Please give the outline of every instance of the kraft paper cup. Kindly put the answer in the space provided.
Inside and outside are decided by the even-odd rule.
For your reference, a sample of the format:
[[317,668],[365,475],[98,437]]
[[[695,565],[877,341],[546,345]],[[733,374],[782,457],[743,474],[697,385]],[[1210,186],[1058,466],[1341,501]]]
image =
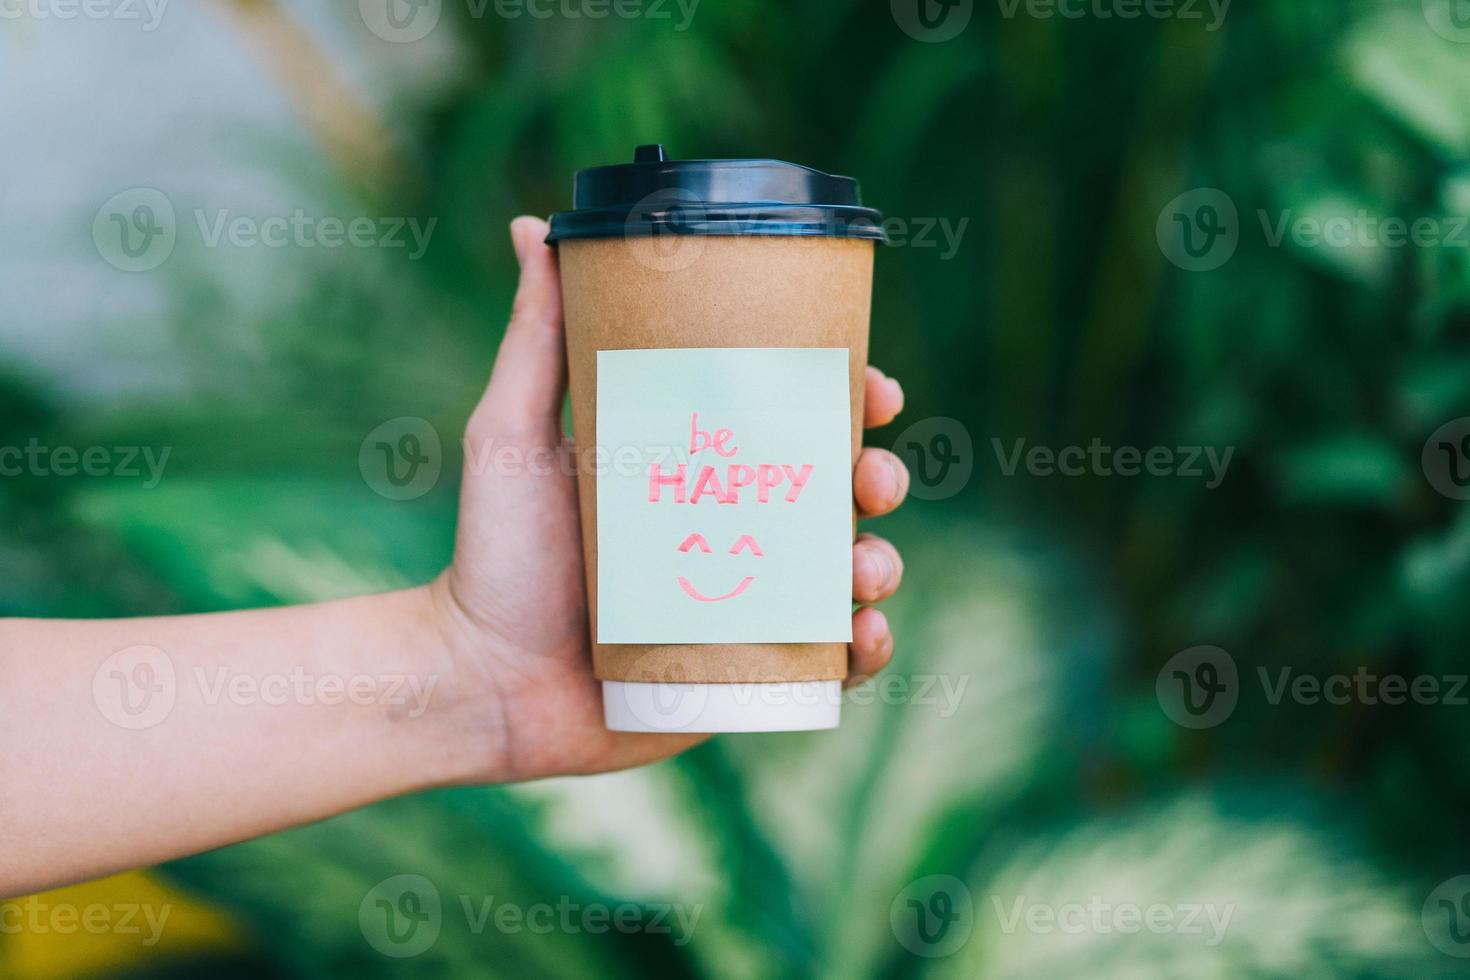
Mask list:
[[843,348],[847,350],[851,456],[854,462],[860,446],[875,241],[883,240],[880,215],[860,206],[855,182],[779,161],[666,161],[660,148],[640,148],[636,163],[580,171],[573,191],[577,210],[553,215],[550,239],[558,249],[564,302],[574,435],[581,461],[579,499],[595,673],[604,683],[605,720],[612,731],[745,732],[814,730],[837,727],[848,654],[846,642],[637,644],[597,642],[598,537],[595,477],[584,449],[597,446],[596,373],[598,351],[669,348]]

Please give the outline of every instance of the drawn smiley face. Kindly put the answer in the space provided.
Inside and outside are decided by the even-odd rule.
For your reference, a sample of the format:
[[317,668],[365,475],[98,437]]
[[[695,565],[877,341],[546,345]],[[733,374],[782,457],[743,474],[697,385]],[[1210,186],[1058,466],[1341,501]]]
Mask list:
[[[700,592],[683,576],[678,576],[678,584],[689,597],[700,602],[718,602],[737,597],[744,593],[754,580],[754,576],[745,576],[734,588],[722,595],[708,596]],[[707,555],[713,552],[704,535],[694,531],[680,545],[678,549],[681,553],[687,553],[696,548]],[[742,534],[729,549],[728,555],[738,555],[747,548],[756,557],[764,557],[763,552],[750,534]]]

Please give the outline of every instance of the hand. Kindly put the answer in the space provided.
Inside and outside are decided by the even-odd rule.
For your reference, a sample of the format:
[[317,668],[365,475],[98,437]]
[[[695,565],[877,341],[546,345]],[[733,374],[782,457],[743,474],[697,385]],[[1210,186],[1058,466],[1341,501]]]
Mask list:
[[[689,747],[706,736],[609,732],[604,728],[600,685],[591,672],[576,490],[570,467],[535,465],[558,458],[565,363],[557,267],[544,222],[522,217],[511,225],[522,281],[487,391],[466,428],[468,462],[484,464],[507,450],[527,464],[514,474],[486,465],[467,465],[453,566],[428,586],[301,606],[196,615],[67,621],[0,619],[0,794],[9,848],[0,848],[0,898],[197,852],[320,819],[397,794],[448,783],[505,781],[615,769],[653,761]],[[892,454],[868,448],[860,456],[852,481],[859,512],[874,517],[896,508],[908,488],[908,474]],[[898,587],[903,565],[891,544],[864,534],[853,547],[854,597],[865,604],[882,600]],[[143,696],[163,695],[161,714],[143,725],[96,678],[128,675],[115,661],[122,654],[143,656],[167,677]],[[866,607],[854,616],[849,680],[878,672],[890,658],[894,642],[883,614]],[[898,384],[868,368],[865,423],[888,423],[903,406]],[[281,698],[260,695],[297,676],[314,681],[305,692]],[[231,680],[211,695],[207,676]]]
[[[463,737],[484,743],[483,763],[467,775],[469,781],[504,781],[617,769],[658,760],[690,747],[707,735],[615,733],[604,728],[600,684],[592,674],[575,478],[565,466],[522,467],[513,475],[467,464],[463,480],[454,564],[430,588],[437,620],[445,640],[448,676],[440,689]],[[487,388],[466,429],[467,459],[506,450],[527,461],[566,458],[561,422],[566,361],[556,254],[544,241],[548,228],[541,220],[522,216],[510,225],[521,273],[510,321]],[[896,509],[908,489],[909,475],[899,459],[883,449],[863,449],[852,479],[859,514],[877,517]],[[860,603],[878,602],[897,590],[904,566],[895,547],[880,538],[864,533],[853,546],[853,596]],[[894,640],[884,614],[867,606],[854,615],[848,681],[855,682],[882,670],[891,657]],[[888,424],[903,407],[900,385],[869,366],[866,377],[865,426]]]

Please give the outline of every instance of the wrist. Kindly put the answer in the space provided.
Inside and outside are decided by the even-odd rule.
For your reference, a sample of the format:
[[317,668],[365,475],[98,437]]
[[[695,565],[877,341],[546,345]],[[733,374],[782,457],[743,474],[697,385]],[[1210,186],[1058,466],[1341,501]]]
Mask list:
[[[351,724],[357,752],[370,753],[378,772],[379,795],[386,796],[436,787],[494,780],[501,752],[493,719],[498,715],[498,702],[477,679],[473,659],[461,655],[462,645],[452,641],[454,633],[436,583],[329,604],[329,620],[322,627],[353,638],[351,643],[338,645],[345,654],[332,670],[348,679],[374,677],[377,687],[365,714],[360,706]],[[345,717],[335,725],[342,736],[350,730],[341,727]]]
[[415,608],[412,614],[422,640],[418,645],[421,671],[434,678],[435,692],[428,705],[432,723],[427,727],[434,759],[430,769],[437,785],[457,785],[501,782],[508,778],[507,754],[508,744],[505,707],[493,670],[498,658],[484,631],[468,617],[452,588],[452,570],[447,570],[428,584],[407,590]]

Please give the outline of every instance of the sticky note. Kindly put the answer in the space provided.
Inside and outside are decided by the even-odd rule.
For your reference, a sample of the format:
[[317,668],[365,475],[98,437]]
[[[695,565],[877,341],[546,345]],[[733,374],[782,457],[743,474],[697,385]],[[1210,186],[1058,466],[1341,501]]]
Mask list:
[[848,352],[845,348],[684,348],[600,351],[597,358],[597,640],[603,643],[726,643],[850,641],[851,637],[851,469]]

